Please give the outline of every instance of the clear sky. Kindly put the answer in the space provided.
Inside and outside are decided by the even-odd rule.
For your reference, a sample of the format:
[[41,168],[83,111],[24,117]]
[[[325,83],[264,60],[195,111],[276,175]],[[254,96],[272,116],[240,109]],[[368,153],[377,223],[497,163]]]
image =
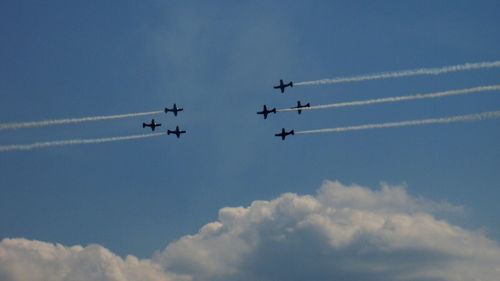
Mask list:
[[[281,94],[271,88],[280,78],[295,82],[367,73],[500,60],[500,3],[496,1],[254,1],[247,3],[231,1],[17,1],[3,0],[0,4],[0,123],[160,110],[175,103],[186,109],[177,118],[165,114],[154,116],[164,130],[180,125],[188,133],[179,139],[169,136],[127,142],[63,147],[0,154],[0,238],[24,238],[68,245],[97,243],[122,256],[129,254],[146,258],[184,235],[195,233],[208,222],[217,220],[219,209],[228,206],[247,206],[255,200],[271,200],[283,193],[314,194],[324,180],[337,180],[345,184],[359,184],[376,190],[381,182],[406,186],[410,195],[464,206],[465,213],[450,220],[465,228],[475,230],[482,229],[491,240],[500,241],[500,183],[500,120],[491,120],[480,122],[329,134],[292,136],[283,142],[272,135],[282,128],[301,130],[436,117],[500,110],[500,93],[496,92],[431,100],[305,112],[300,116],[290,111],[273,115],[266,120],[255,114],[265,104],[281,108],[295,104],[297,100],[318,104],[449,90],[500,83],[500,69],[481,70],[436,76],[424,76],[334,85],[294,87]],[[151,117],[0,132],[1,145],[76,138],[92,138],[145,133],[140,124]]]

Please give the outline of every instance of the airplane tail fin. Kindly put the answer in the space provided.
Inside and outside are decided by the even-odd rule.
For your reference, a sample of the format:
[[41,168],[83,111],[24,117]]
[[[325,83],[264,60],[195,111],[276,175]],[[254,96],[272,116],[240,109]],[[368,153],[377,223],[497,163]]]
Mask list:
[[142,123],[142,127],[145,128],[146,126],[146,124],[144,123]]
[[275,115],[276,113],[276,108],[273,108],[270,112],[274,113]]
[[164,112],[165,110],[165,113],[169,113],[168,112],[172,110],[169,110],[171,109],[165,108]]
[[290,82],[290,87],[293,87],[293,81]]
[[294,130],[291,130],[291,135],[294,135],[295,134]]
[[167,135],[171,135],[169,134],[174,133],[170,130],[167,130]]

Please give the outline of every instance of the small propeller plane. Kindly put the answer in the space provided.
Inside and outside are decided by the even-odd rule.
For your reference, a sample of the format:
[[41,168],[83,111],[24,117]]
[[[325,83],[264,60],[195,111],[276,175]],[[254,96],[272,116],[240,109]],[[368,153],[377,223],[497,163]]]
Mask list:
[[155,128],[161,126],[161,123],[156,123],[154,119],[152,119],[150,124],[144,123],[142,125],[143,128],[148,127],[149,127],[153,130],[151,131],[155,131]]
[[300,101],[297,101],[297,105],[296,107],[292,107],[292,109],[299,109],[297,110],[299,115],[300,114],[301,114],[302,111],[301,108],[305,108],[310,107],[310,103],[308,103],[304,105],[302,105]]
[[276,135],[274,136],[281,137],[283,141],[284,139],[285,141],[286,136],[290,135],[294,135],[294,130],[292,130],[288,132],[286,132],[284,128],[282,128],[281,133],[274,134]]
[[268,110],[266,105],[264,105],[262,111],[257,112],[257,114],[259,114],[263,115],[264,119],[267,119],[267,117],[269,113],[273,113],[276,114],[276,108],[274,108],[270,110]]
[[167,130],[167,135],[174,134],[178,137],[176,138],[180,138],[180,135],[186,133],[186,131],[184,130],[181,131],[179,128],[179,126],[176,126],[176,130],[172,131],[171,130]]
[[183,111],[183,108],[177,108],[177,106],[174,102],[173,107],[174,108],[170,109],[166,107],[165,110],[166,115],[169,112],[173,112],[176,117],[179,111]]
[[287,84],[284,84],[282,79],[280,79],[280,85],[272,87],[275,89],[280,89],[281,93],[284,93],[285,88],[288,87],[293,87],[293,83],[292,81]]

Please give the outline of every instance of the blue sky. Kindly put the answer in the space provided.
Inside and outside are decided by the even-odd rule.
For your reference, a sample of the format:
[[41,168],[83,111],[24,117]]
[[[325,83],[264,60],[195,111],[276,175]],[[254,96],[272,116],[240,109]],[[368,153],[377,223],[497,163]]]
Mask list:
[[[456,220],[464,227],[484,230],[492,240],[500,241],[499,200],[500,134],[497,121],[354,132],[350,133],[294,136],[283,142],[272,136],[280,128],[310,129],[466,114],[500,109],[500,95],[493,93],[365,107],[305,112],[301,115],[282,113],[264,120],[254,113],[264,104],[281,107],[293,105],[298,99],[316,104],[447,90],[499,83],[500,68],[428,77],[416,77],[348,84],[293,88],[282,95],[271,88],[280,79],[300,81],[386,71],[498,60],[500,56],[499,3],[495,1],[313,1],[257,1],[252,3],[179,1],[90,1],[78,3],[63,1],[1,1],[0,6],[0,123],[157,110],[175,102],[186,109],[176,118],[170,115],[155,116],[167,129],[179,125],[189,132],[182,138],[162,137],[138,141],[54,148],[25,152],[1,153],[0,161],[0,238],[21,237],[68,245],[98,243],[121,255],[132,254],[144,258],[182,236],[196,231],[206,223],[215,219],[220,208],[227,206],[246,206],[256,199],[268,200],[286,192],[313,194],[325,179],[376,187],[381,182],[407,185],[408,193],[438,201],[444,200],[466,207],[466,214]],[[140,125],[150,117],[123,120],[1,132],[0,144],[30,143],[36,141],[113,136],[144,133]]]

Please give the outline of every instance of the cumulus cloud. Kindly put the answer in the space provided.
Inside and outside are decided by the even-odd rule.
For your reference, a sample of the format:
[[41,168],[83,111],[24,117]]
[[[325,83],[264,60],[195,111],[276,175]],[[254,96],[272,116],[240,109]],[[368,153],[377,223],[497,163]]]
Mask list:
[[80,246],[66,247],[62,245],[22,239],[3,239],[0,244],[0,280],[5,281],[87,281],[160,281],[183,280],[178,276],[165,273],[159,266],[147,260],[140,260],[133,256],[128,256],[124,259],[120,258],[101,246],[97,245],[92,245],[85,247]]
[[206,224],[195,235],[187,235],[173,242],[151,259],[138,259],[130,255],[122,259],[99,245],[66,247],[61,245],[22,239],[4,239],[0,244],[0,280],[12,281],[25,280],[100,280],[107,281],[162,280],[191,280],[195,281],[224,280],[417,280],[497,280],[500,273],[500,246],[480,233],[469,231],[437,217],[444,212],[461,212],[462,208],[445,202],[437,202],[409,195],[404,186],[392,186],[384,184],[376,191],[358,185],[346,186],[338,182],[326,181],[315,195],[301,195],[286,193],[270,201],[254,201],[249,207],[228,207],[220,209],[217,221]]
[[500,275],[500,251],[498,245],[481,234],[468,231],[436,218],[435,215],[444,211],[461,211],[460,207],[410,196],[404,187],[392,187],[385,184],[377,192],[361,186],[345,186],[338,182],[325,182],[315,196],[288,193],[270,201],[254,201],[249,207],[225,208],[220,210],[218,220],[204,226],[197,234],[183,237],[167,246],[165,250],[153,259],[169,271],[193,276],[194,280],[494,280]]

